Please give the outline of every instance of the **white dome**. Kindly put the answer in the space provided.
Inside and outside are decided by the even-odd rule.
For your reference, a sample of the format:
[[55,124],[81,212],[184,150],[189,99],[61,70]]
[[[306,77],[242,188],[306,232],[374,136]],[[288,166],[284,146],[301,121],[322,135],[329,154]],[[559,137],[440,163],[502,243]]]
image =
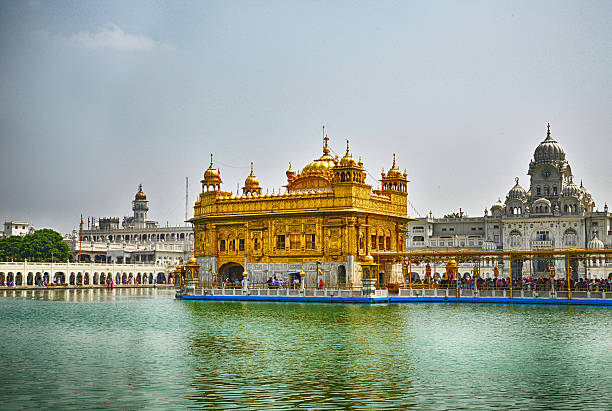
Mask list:
[[577,185],[570,180],[570,181],[563,189],[563,196],[566,197],[576,197],[576,198],[580,196],[581,191]]
[[592,239],[589,242],[587,247],[589,248],[587,249],[603,249],[604,247],[604,245],[602,241],[598,239],[596,235],[594,235]]
[[547,135],[546,139],[539,144],[534,153],[534,158],[536,162],[547,162],[556,160],[561,161],[565,160],[565,151],[558,142],[551,137],[550,130],[550,125],[548,125]]
[[502,201],[498,199],[498,201],[491,206],[491,210],[499,209],[500,210],[504,210],[502,209],[506,206],[501,202]]
[[522,201],[526,200],[527,196],[527,194],[525,190],[519,185],[519,179],[518,176],[515,180],[516,182],[515,186],[509,191],[508,195],[508,199],[517,199]]

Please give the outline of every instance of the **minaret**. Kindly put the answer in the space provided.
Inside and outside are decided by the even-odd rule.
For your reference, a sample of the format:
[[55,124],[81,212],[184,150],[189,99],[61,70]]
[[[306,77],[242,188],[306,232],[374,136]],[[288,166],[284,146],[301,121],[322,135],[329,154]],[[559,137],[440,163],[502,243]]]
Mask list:
[[139,190],[136,194],[133,202],[134,222],[136,228],[145,228],[146,224],[147,215],[148,209],[148,203],[146,195],[142,189],[142,184],[139,185]]

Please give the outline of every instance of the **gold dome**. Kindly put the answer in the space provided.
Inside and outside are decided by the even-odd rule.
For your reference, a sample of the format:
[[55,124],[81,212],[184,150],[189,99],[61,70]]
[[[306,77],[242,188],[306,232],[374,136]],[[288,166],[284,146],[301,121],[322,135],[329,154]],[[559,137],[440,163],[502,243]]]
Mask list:
[[221,179],[219,170],[214,168],[213,165],[213,156],[211,153],[211,161],[208,169],[205,171],[204,176],[204,180],[207,181],[220,181]]
[[450,259],[452,260],[449,260],[446,267],[449,268],[457,268],[457,263],[454,259]]
[[357,164],[353,158],[349,150],[349,142],[347,139],[347,147],[345,155],[343,157],[340,161],[340,166],[345,167],[353,167],[357,165]]
[[327,135],[324,137],[325,143],[323,150],[323,154],[320,158],[315,160],[304,167],[301,173],[324,173],[331,172],[332,168],[337,164],[334,159],[329,153],[328,143],[329,137],[328,139]]
[[251,170],[250,175],[246,178],[245,183],[245,188],[258,188],[259,186],[259,181],[257,177],[253,174],[253,162],[251,162]]
[[362,257],[362,262],[368,264],[373,264],[374,262],[374,258],[369,254]]
[[193,256],[191,257],[190,257],[188,261],[188,265],[197,265],[197,259]]
[[136,193],[135,198],[137,200],[146,200],[146,195],[142,190],[142,184],[140,184],[139,187],[139,191]]
[[396,166],[395,153],[393,155],[393,164],[387,175],[388,178],[397,178],[402,177],[402,174],[399,168]]

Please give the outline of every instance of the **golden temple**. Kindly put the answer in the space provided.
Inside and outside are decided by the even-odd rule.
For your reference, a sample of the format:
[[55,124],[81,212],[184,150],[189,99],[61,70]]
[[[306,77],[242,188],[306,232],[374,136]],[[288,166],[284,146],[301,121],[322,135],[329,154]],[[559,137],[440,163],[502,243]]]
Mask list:
[[[394,154],[391,169],[381,172],[380,189],[374,189],[366,182],[366,171],[360,157],[356,162],[350,151],[348,142],[343,158],[331,157],[326,134],[321,155],[297,173],[290,168],[286,172],[287,184],[283,193],[263,193],[258,180],[253,171],[253,164],[240,195],[223,191],[220,171],[213,165],[213,156],[202,181],[202,191],[194,206],[194,216],[191,220],[195,233],[195,255],[201,267],[201,281],[240,281],[246,271],[250,282],[263,283],[272,277],[285,282],[297,281],[297,274],[305,275],[306,283],[356,287],[361,287],[361,262],[371,262],[371,252],[405,252],[406,223],[412,219],[407,217],[407,174],[397,167]],[[390,260],[379,265],[377,281],[382,284],[403,281],[401,263]]]

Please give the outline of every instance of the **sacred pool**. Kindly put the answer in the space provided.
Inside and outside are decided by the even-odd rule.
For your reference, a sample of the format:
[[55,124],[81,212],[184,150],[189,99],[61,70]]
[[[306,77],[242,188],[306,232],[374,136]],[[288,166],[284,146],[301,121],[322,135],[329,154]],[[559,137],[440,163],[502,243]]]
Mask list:
[[197,407],[213,408],[406,409],[507,408],[521,409],[610,409],[610,388],[612,384],[612,321],[609,307],[473,304],[343,304],[265,303],[175,300],[173,290],[150,289],[0,291],[0,403],[4,409],[43,408],[86,408],[157,409]]

